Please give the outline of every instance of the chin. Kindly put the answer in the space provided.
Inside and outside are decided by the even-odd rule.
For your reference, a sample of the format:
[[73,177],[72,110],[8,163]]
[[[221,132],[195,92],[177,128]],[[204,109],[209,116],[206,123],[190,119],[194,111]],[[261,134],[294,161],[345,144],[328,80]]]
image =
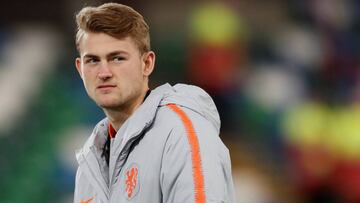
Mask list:
[[95,96],[94,99],[95,103],[102,108],[114,108],[119,106],[120,104],[121,106],[121,99],[112,95],[102,95],[100,96]]
[[102,108],[110,109],[119,108],[117,107],[121,106],[121,104],[113,102],[100,102],[102,103],[97,103],[99,107],[100,106]]
[[102,108],[115,108],[119,106],[121,106],[121,105],[119,101],[109,100],[99,100],[95,102],[97,103],[96,104]]

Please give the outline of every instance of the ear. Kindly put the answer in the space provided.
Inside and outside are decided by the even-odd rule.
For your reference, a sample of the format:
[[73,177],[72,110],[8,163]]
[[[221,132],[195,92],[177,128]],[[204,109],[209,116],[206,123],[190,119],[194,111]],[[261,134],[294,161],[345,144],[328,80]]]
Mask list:
[[75,60],[75,65],[78,72],[81,78],[84,78],[82,77],[81,64],[81,58],[77,57]]
[[143,56],[143,71],[142,69],[144,76],[149,76],[153,71],[155,63],[155,53],[152,51],[150,51],[146,53]]

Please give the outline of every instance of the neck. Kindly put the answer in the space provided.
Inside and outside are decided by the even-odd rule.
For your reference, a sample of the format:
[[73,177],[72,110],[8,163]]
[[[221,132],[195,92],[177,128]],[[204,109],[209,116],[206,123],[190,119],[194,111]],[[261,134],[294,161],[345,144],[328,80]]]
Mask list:
[[135,111],[138,107],[142,104],[148,89],[145,90],[147,91],[143,91],[141,95],[134,101],[130,102],[130,104],[125,107],[125,106],[115,109],[103,109],[106,115],[114,129],[117,131],[123,124]]

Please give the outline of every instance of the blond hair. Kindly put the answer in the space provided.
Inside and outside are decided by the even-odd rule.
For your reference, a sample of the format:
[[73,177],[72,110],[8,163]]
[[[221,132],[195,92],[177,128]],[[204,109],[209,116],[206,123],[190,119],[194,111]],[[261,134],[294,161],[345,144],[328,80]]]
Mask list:
[[149,27],[145,21],[142,15],[130,7],[128,6],[116,3],[106,3],[97,7],[85,7],[81,10],[80,10],[76,16],[77,29],[76,38],[76,46],[79,52],[80,51],[79,46],[81,39],[85,32],[104,33],[115,38],[119,39],[123,39],[127,37],[131,37],[134,41],[138,48],[141,54],[150,51],[150,44]]

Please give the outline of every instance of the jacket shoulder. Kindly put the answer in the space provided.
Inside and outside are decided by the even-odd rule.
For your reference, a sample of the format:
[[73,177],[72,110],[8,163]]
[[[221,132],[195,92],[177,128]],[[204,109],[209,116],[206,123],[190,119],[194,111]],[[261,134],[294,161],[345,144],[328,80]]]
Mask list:
[[97,146],[95,147],[101,148],[105,142],[106,141],[107,131],[107,122],[108,122],[106,118],[104,118],[96,124],[91,133],[87,139],[84,144],[76,153],[77,159],[79,160],[78,156],[80,155],[78,154],[87,154],[92,146]]

